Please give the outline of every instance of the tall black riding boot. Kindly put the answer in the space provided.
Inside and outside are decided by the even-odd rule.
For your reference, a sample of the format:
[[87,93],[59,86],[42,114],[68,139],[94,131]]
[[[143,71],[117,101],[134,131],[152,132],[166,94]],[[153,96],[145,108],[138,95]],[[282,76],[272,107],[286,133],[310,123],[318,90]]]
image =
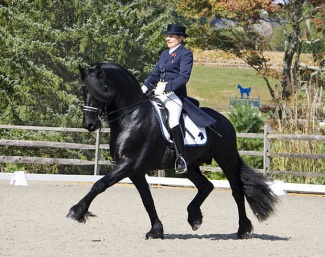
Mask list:
[[184,138],[182,130],[180,126],[181,125],[174,126],[176,127],[171,128],[171,132],[175,148],[177,157],[175,163],[175,168],[176,174],[180,174],[187,173],[187,164],[185,160],[185,153]]

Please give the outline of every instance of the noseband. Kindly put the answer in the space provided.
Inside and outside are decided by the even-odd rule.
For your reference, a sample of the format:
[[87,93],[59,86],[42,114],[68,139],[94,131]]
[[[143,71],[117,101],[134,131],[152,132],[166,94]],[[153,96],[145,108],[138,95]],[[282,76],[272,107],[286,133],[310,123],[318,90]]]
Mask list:
[[107,111],[107,107],[104,102],[100,107],[96,107],[88,106],[87,105],[83,106],[83,111],[94,112],[98,112],[98,118],[103,119],[101,118],[105,118],[114,114],[121,113],[116,117],[114,118],[109,120],[109,123],[111,123],[115,121],[120,119],[126,115],[132,112],[139,107],[149,101],[149,98],[145,98],[145,99],[134,104],[124,107],[120,109],[115,110],[108,113]]
[[99,112],[99,108],[94,107],[90,106],[83,106],[83,110],[85,111],[94,112]]
[[105,103],[102,103],[100,107],[96,107],[88,106],[87,105],[83,106],[83,111],[94,112],[94,113],[98,113],[98,118],[104,118],[108,116],[108,115]]

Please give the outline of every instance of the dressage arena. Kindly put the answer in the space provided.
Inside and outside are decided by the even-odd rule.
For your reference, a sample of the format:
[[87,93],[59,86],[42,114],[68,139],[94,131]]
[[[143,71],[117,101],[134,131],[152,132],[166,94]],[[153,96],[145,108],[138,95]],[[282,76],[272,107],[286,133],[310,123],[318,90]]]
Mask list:
[[131,185],[118,184],[110,188],[96,198],[90,207],[90,211],[97,215],[85,224],[80,224],[65,217],[71,206],[77,203],[91,188],[92,183],[60,182],[40,182],[32,181],[26,186],[11,186],[8,181],[0,181],[0,257],[51,257],[116,256],[139,257],[166,256],[170,257],[245,256],[286,256],[290,257],[307,256],[325,256],[325,195],[289,195],[280,197],[281,201],[277,208],[277,213],[265,222],[259,223],[247,206],[249,216],[254,226],[254,232],[249,240],[236,240],[237,222],[237,208],[229,190],[214,190],[202,206],[204,218],[202,227],[194,232],[188,224],[186,207],[196,193],[195,188],[163,187],[152,187],[152,192],[160,218],[164,225],[165,240],[144,240],[145,233],[151,228],[149,220],[136,189]]

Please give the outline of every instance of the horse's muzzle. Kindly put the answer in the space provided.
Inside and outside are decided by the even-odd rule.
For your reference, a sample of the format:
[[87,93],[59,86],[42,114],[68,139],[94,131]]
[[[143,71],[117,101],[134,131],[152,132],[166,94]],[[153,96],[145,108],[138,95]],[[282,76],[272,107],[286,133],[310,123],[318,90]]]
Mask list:
[[92,132],[100,128],[101,126],[101,121],[102,120],[98,119],[94,122],[89,122],[83,121],[83,127],[89,131],[90,132]]

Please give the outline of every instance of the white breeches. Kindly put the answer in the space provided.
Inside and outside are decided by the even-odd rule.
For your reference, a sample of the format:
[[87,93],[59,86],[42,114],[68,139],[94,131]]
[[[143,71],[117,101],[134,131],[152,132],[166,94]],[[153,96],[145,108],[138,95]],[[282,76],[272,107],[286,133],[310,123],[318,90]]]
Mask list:
[[180,116],[182,112],[182,108],[183,108],[182,102],[177,95],[173,92],[171,93],[167,93],[156,96],[158,98],[161,100],[167,109],[169,113],[168,123],[170,128],[172,128],[178,125],[179,125]]

